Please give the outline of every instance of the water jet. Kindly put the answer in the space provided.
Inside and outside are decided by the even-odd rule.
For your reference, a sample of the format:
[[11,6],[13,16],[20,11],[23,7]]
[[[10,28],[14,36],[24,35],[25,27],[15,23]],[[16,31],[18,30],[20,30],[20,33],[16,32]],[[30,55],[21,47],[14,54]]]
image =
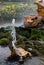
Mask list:
[[[19,56],[19,60],[17,61],[23,61],[23,57],[24,58],[28,57],[26,56],[31,57],[32,56],[30,52],[27,51],[20,47],[17,48],[15,44],[17,42],[16,37],[15,24],[15,19],[13,19],[12,22],[12,29],[11,27],[12,31],[11,34],[13,39],[12,40],[12,44],[13,50],[11,52],[11,56],[13,56],[14,58],[15,54],[18,56]],[[14,52],[15,52],[15,53],[14,54]]]

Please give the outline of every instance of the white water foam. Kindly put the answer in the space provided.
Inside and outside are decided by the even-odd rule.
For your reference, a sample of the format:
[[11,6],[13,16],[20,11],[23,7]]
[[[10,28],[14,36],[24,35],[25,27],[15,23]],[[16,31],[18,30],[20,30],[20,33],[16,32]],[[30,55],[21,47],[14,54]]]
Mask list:
[[12,33],[11,34],[13,38],[12,43],[13,48],[16,50],[18,48],[15,46],[16,40],[16,33],[14,25],[15,27],[15,19],[13,19],[12,22]]

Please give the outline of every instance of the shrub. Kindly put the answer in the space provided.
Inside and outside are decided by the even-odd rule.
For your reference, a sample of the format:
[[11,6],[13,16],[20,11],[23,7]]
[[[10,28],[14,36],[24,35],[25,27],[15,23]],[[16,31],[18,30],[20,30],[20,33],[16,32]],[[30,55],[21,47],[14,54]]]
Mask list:
[[5,46],[9,44],[9,39],[5,38],[1,38],[3,39],[0,39],[0,44],[1,46]]
[[31,30],[31,35],[29,39],[36,40],[44,40],[44,30],[41,30],[34,28],[32,29]]
[[26,37],[28,40],[44,40],[44,30],[40,30],[36,28],[32,28],[30,33],[30,30],[26,29],[28,30],[25,29],[25,30],[21,28],[16,28],[16,32],[21,35]]
[[16,6],[14,5],[6,5],[1,9],[0,10],[0,14],[2,18],[9,18],[7,19],[15,17],[16,11]]
[[23,16],[24,17],[26,15],[30,15],[27,13],[31,13],[34,12],[35,14],[34,10],[35,12],[35,5],[27,3],[20,3],[8,2],[4,2],[1,4],[5,5],[1,8],[3,9],[0,9],[0,16],[4,18],[4,21],[6,17],[7,19],[16,18],[21,18]]

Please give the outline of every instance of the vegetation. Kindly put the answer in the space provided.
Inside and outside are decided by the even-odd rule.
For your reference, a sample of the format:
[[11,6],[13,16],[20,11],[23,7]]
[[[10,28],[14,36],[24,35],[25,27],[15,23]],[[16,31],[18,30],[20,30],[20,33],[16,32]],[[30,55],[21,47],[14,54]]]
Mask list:
[[[41,40],[39,41],[43,40],[44,42],[44,30],[41,30],[34,28],[30,30],[25,29],[20,27],[18,29],[16,26],[16,30],[17,34],[18,34],[22,36],[23,37],[25,38],[23,39],[24,41],[27,40]],[[8,30],[11,30],[9,29],[7,30],[3,28],[0,28],[0,40],[4,38],[5,39],[6,38],[10,40],[11,42],[12,38],[10,33],[12,32]],[[19,39],[18,35],[17,35],[17,39]],[[22,41],[21,39],[20,41]]]
[[44,30],[40,30],[35,28],[31,30],[31,35],[30,39],[37,40],[44,40]]
[[21,35],[26,37],[27,39],[32,40],[44,40],[44,30],[40,30],[36,28],[31,29],[31,31],[29,30],[25,30],[21,28],[17,28],[19,29],[16,29],[16,32]]
[[[5,2],[5,1],[8,2],[9,1],[10,2],[14,2],[12,1],[17,2],[29,2],[31,1],[29,0],[0,0],[0,1]],[[32,0],[31,0],[32,3],[34,1]]]
[[1,38],[3,39],[0,39],[0,45],[3,46],[7,46],[9,43],[9,39],[5,38]]
[[[33,56],[36,56],[40,54],[38,53],[44,54],[44,42],[43,44],[38,42],[37,40],[44,40],[44,30],[39,30],[35,28],[34,28],[30,30],[25,29],[20,27],[21,28],[16,28],[17,36],[17,40],[18,40],[16,45],[17,47],[21,47],[30,52],[31,52]],[[10,33],[11,33],[10,27],[8,28],[9,27],[5,28],[0,28],[0,45],[2,46],[6,46],[10,44],[12,40],[12,37]],[[31,48],[33,50],[28,49]],[[32,40],[32,41],[31,42],[31,40]],[[35,40],[36,40],[36,41],[35,42]],[[33,44],[32,45],[32,43],[33,43]]]
[[34,14],[35,12],[36,6],[34,4],[24,3],[11,2],[0,2],[2,5],[3,6],[0,10],[0,17],[1,17],[5,19],[7,19],[11,18],[9,19],[14,18],[18,18],[29,14],[33,12]]
[[10,35],[10,31],[5,30],[4,28],[0,28],[0,45],[2,46],[6,46],[11,42],[12,38],[11,33]]
[[36,41],[36,43],[34,40],[33,44],[34,43],[35,50],[36,48],[40,53],[44,55],[44,42],[42,45],[41,43]]
[[[26,29],[21,27],[17,28],[16,26],[16,32],[18,35],[17,34],[17,39],[18,41],[16,45],[19,47],[21,47],[30,52],[31,52],[33,56],[35,56],[39,54],[40,53],[44,55],[44,43],[42,44],[38,42],[36,42],[36,40],[39,41],[38,40],[42,41],[40,40],[44,41],[44,30],[40,30],[36,28],[28,29]],[[13,3],[7,2],[0,2],[0,4],[4,5],[0,10],[0,17],[4,18],[2,19],[7,19],[18,18],[26,15],[26,12],[30,13],[31,12],[32,14],[32,11],[35,12],[35,7],[32,3],[31,5],[27,3],[20,3],[22,4],[11,2]],[[7,31],[7,28],[0,28],[0,45],[3,46],[7,46],[8,44],[8,47],[12,40],[11,32],[9,28],[9,26]],[[30,48],[33,50],[28,49]],[[32,40],[32,42],[29,41]],[[33,41],[34,39],[34,43]],[[32,6],[33,6],[33,7],[32,8]],[[33,44],[32,45],[32,43],[33,43]],[[9,48],[10,48],[10,47],[9,46]]]
[[10,5],[12,6],[8,5],[10,6],[4,6],[0,11],[0,16],[5,19],[5,17],[9,19],[10,18],[16,17],[15,16],[16,12],[16,8],[15,5]]

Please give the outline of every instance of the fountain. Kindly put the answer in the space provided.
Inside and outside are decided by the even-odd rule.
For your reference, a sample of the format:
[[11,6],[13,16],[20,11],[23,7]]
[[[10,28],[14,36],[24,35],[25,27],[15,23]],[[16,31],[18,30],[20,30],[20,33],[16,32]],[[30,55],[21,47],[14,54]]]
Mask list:
[[15,24],[15,19],[13,19],[12,22],[12,33],[11,33],[13,40],[12,41],[12,45],[15,50],[17,50],[17,49],[14,43],[16,43],[16,34],[14,26]]
[[[13,54],[15,50],[15,53],[18,57],[19,55],[19,61],[22,61],[23,59],[23,57],[27,57],[27,54],[30,58],[32,56],[30,52],[26,51],[22,48],[21,47],[17,48],[15,44],[17,42],[16,39],[16,33],[14,25],[15,27],[15,19],[13,19],[12,22],[12,30],[11,34],[13,38],[12,42],[12,46],[14,51],[11,51]],[[13,55],[12,54],[12,56],[13,56]]]

